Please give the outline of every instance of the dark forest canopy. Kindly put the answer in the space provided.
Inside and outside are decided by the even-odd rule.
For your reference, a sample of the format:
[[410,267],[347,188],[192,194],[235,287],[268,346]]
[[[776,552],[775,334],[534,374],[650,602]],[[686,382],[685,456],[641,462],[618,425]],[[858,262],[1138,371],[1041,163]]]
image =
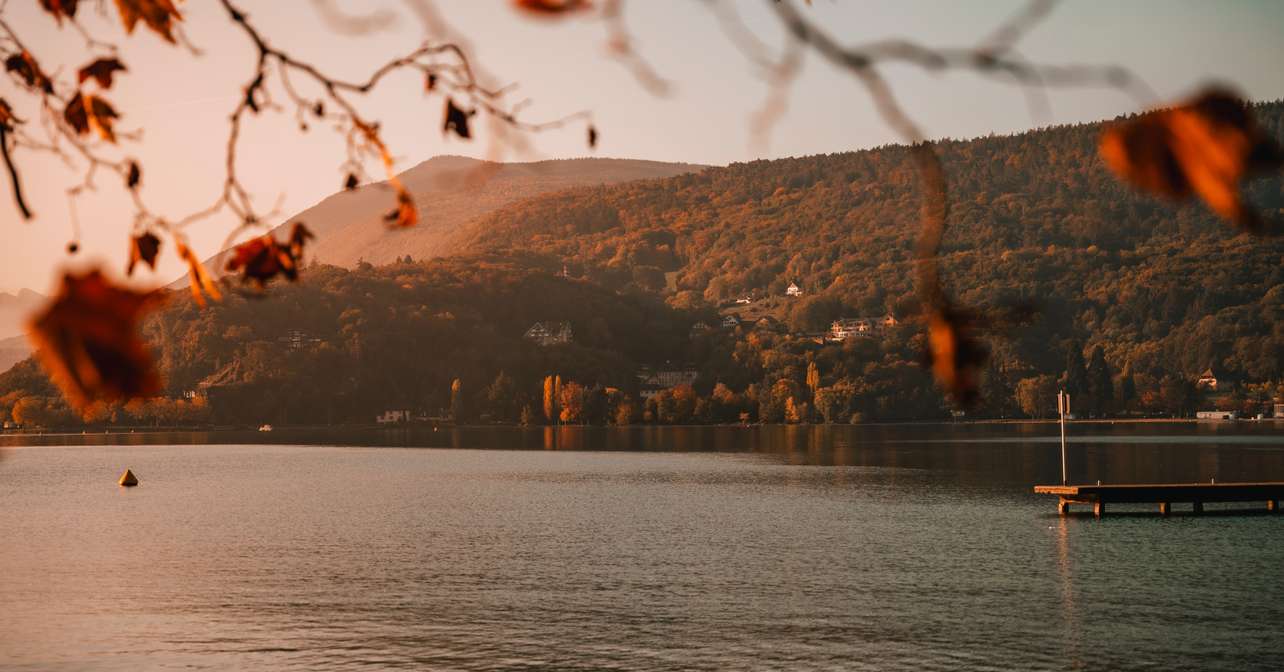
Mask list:
[[[107,409],[95,421],[122,423],[366,423],[388,409],[457,416],[458,421],[827,421],[947,418],[949,408],[925,371],[910,267],[919,213],[918,173],[903,146],[866,151],[732,165],[669,178],[565,191],[517,202],[477,220],[453,257],[352,268],[310,266],[297,284],[278,284],[264,296],[235,294],[203,311],[178,296],[145,328],[166,377],[166,400]],[[950,180],[951,219],[942,256],[948,290],[968,305],[984,306],[1022,300],[1041,307],[1035,323],[989,343],[992,352],[976,416],[1048,415],[1048,395],[1062,383],[1076,389],[1082,414],[1185,413],[1216,403],[1255,413],[1284,380],[1284,239],[1240,235],[1200,206],[1173,207],[1119,185],[1097,158],[1098,125],[1077,125],[938,145]],[[74,421],[30,360],[0,376],[0,416],[42,425]],[[826,344],[816,338],[837,318],[888,315],[901,323],[875,335]],[[696,370],[695,381],[643,402],[638,371]],[[1280,179],[1251,183],[1249,197],[1269,217],[1284,214]],[[570,323],[571,343],[540,346],[523,336],[535,322]],[[1259,121],[1275,138],[1284,138],[1284,104],[1255,105]],[[720,329],[719,319],[729,313],[772,317],[776,322]],[[1202,395],[1193,384],[1210,367],[1220,380],[1217,395]],[[726,305],[747,294],[756,300],[748,307]],[[784,297],[790,282],[803,288],[801,297]]]

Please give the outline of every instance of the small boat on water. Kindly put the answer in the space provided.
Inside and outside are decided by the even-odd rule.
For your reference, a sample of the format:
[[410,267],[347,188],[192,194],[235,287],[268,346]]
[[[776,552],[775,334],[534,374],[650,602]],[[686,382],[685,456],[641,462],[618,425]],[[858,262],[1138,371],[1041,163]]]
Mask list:
[[273,431],[273,425],[264,423],[258,429],[259,432],[269,432]]

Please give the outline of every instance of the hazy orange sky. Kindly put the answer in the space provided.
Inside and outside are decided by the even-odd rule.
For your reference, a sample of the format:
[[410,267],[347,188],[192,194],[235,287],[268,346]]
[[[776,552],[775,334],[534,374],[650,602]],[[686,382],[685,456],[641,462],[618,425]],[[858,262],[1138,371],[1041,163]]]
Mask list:
[[[707,4],[690,0],[633,0],[626,13],[639,50],[675,85],[671,98],[654,98],[606,53],[604,26],[594,20],[540,21],[519,16],[502,0],[437,0],[443,15],[473,42],[475,60],[500,83],[520,82],[519,95],[534,100],[522,115],[533,121],[590,109],[603,136],[595,155],[718,164],[755,159],[856,150],[897,140],[876,115],[865,93],[845,74],[809,54],[786,115],[765,148],[750,143],[749,118],[767,93],[762,78],[724,36]],[[221,189],[228,118],[252,69],[253,47],[214,0],[193,0],[182,5],[188,37],[205,52],[201,57],[171,46],[143,27],[126,38],[110,2],[104,18],[83,2],[83,23],[95,37],[122,44],[120,57],[129,67],[107,96],[122,114],[118,129],[145,129],[140,143],[123,142],[120,151],[139,158],[144,168],[142,194],[157,212],[175,219],[211,204]],[[1062,5],[1021,44],[1021,52],[1038,63],[1119,63],[1137,72],[1164,100],[1179,97],[1211,79],[1232,82],[1254,100],[1284,98],[1284,2],[1186,2],[1150,0],[1124,3],[1073,2]],[[965,137],[1018,131],[1041,125],[1096,120],[1135,110],[1136,102],[1114,90],[1054,89],[1050,118],[1032,118],[1021,90],[965,73],[927,73],[904,65],[884,69],[904,104],[932,137]],[[254,116],[243,132],[238,169],[264,211],[279,200],[285,216],[305,208],[342,186],[343,139],[325,127],[300,135],[291,111]],[[424,28],[399,0],[335,2],[347,12],[391,11],[401,17],[389,29],[363,37],[335,34],[306,0],[238,0],[270,42],[342,78],[361,79],[381,63],[420,44]],[[16,155],[36,220],[23,222],[13,207],[6,181],[0,189],[0,223],[7,235],[0,256],[0,291],[29,287],[46,293],[63,263],[71,231],[65,190],[79,181],[82,170],[29,151]],[[988,34],[1022,2],[852,2],[817,0],[805,12],[848,43],[903,35],[935,46],[970,46]],[[388,78],[370,97],[356,100],[367,116],[380,119],[401,171],[437,154],[486,155],[486,140],[464,142],[441,134],[441,99],[425,97],[417,75]],[[84,231],[78,263],[104,262],[123,267],[133,207],[109,175],[102,177],[97,191],[77,201]],[[59,27],[35,0],[10,0],[2,11],[46,70],[71,72],[94,58],[77,32]],[[530,137],[534,152],[512,161],[588,155],[581,126]],[[201,257],[214,253],[236,222],[226,213],[193,227],[191,240]],[[766,2],[736,2],[747,22],[767,43],[780,44],[780,29]],[[38,119],[10,78],[0,76],[0,96],[14,103],[21,118]],[[182,272],[168,248],[160,271],[143,279],[167,283]]]

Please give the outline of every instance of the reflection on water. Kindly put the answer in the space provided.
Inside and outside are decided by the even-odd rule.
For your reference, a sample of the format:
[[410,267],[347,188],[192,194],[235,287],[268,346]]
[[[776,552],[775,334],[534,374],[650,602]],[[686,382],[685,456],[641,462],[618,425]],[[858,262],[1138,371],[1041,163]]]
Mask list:
[[[1032,495],[1030,484],[1060,478],[1055,425],[978,427],[551,428],[44,436],[6,442],[0,487],[0,669],[388,669],[1077,669],[1278,670],[1284,516],[1057,517],[1053,502]],[[1230,431],[1187,425],[1091,426],[1071,448],[1071,473],[1078,480],[1284,480],[1284,428],[1242,423]],[[139,488],[120,489],[114,480],[127,465],[141,478]]]

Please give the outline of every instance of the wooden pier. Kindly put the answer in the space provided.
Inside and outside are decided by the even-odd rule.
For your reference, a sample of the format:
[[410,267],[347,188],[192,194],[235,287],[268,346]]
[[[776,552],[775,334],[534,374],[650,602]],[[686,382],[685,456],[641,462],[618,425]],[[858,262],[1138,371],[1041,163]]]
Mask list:
[[1193,513],[1202,513],[1204,503],[1235,502],[1265,502],[1267,510],[1278,513],[1284,496],[1284,482],[1209,483],[1154,484],[1082,485],[1034,485],[1034,493],[1058,496],[1058,514],[1067,515],[1072,504],[1092,505],[1094,515],[1101,518],[1109,504],[1135,504],[1142,503],[1157,504],[1160,515],[1169,515],[1174,503],[1191,504]]

